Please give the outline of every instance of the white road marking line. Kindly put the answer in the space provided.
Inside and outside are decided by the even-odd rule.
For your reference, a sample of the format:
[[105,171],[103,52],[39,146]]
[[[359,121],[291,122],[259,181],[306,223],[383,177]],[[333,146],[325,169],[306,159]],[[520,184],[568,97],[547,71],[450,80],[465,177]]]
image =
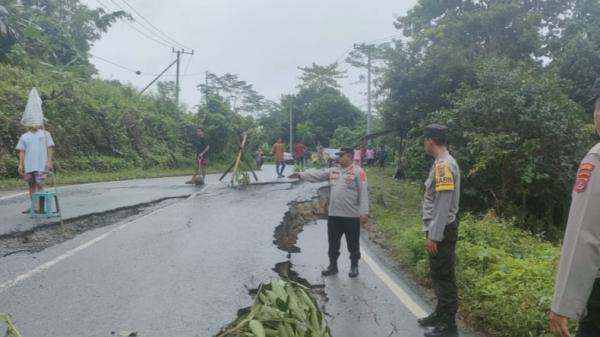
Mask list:
[[127,222],[89,241],[84,243],[77,247],[72,249],[61,255],[47,262],[42,264],[35,268],[13,279],[0,284],[0,294],[23,281],[28,279],[37,274],[49,269],[60,262],[93,245],[103,240],[110,235],[123,229],[129,225],[148,216],[154,215],[161,211],[166,209],[176,204],[177,203],[161,208],[140,217]]
[[361,257],[364,262],[368,265],[375,274],[394,294],[398,299],[414,316],[418,318],[423,317],[427,315],[426,311],[409,296],[407,292],[386,273],[361,247]]
[[18,197],[23,195],[27,195],[29,193],[27,192],[23,192],[19,193],[6,196],[0,197],[0,201],[2,200],[6,200]]

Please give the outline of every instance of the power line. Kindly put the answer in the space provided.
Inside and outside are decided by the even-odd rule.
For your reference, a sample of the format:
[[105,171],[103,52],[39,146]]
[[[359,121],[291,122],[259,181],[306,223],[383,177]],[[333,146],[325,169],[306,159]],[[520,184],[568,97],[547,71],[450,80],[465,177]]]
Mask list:
[[192,49],[180,43],[179,42],[168,35],[154,25],[139,12],[131,5],[125,0],[120,0],[135,13],[151,27],[156,31],[163,36],[168,40],[183,48]]
[[[149,28],[143,24],[138,21],[135,17],[131,16],[132,21],[137,24],[146,31],[146,34],[149,34],[153,39],[158,40],[167,45],[172,46],[174,45],[174,43],[160,36],[159,36]],[[114,0],[110,0],[112,4],[116,6],[119,9],[124,12],[127,12],[121,5]]]
[[[133,23],[137,24],[142,28],[149,34],[154,38],[159,40],[168,45],[172,46],[176,46],[178,44],[175,42],[173,42],[160,36],[156,35],[157,34],[145,25],[138,21],[135,17],[131,16]],[[117,6],[117,8],[125,12],[127,12],[121,5],[114,0],[110,0],[113,5]]]
[[[140,30],[127,21],[126,20],[122,21],[128,25],[128,26],[147,38],[157,43],[169,48],[172,48],[172,46],[156,39],[153,37]],[[99,0],[95,1],[102,6],[106,11],[111,12],[113,11],[108,8],[108,7]]]
[[[138,74],[138,70],[133,69],[122,65],[115,62],[99,56],[90,53],[89,55],[92,57],[100,60],[107,63],[119,68],[125,70]],[[151,76],[155,76],[158,74],[142,72],[140,71],[139,75]]]

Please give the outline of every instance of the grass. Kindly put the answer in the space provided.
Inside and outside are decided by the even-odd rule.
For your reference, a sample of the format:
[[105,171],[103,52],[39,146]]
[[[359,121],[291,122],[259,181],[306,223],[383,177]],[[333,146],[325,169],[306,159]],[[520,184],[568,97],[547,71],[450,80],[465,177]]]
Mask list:
[[[493,336],[506,337],[543,337],[550,336],[547,319],[554,286],[554,278],[560,254],[560,248],[518,228],[508,221],[503,221],[491,215],[479,216],[461,214],[456,270],[459,292],[460,314],[463,320]],[[393,180],[391,171],[372,169],[368,173],[371,205],[371,210],[375,223],[374,230],[380,234],[395,260],[414,276],[423,286],[430,286],[428,261],[424,246],[424,236],[421,230],[421,212],[422,184]]]
[[[173,169],[167,168],[141,169],[131,169],[114,172],[59,172],[57,175],[57,185],[63,185],[80,184],[87,183],[113,181],[136,179],[151,178],[178,176],[191,176],[195,168],[181,168]],[[15,179],[0,179],[0,189],[26,189],[26,183],[21,179],[13,178]],[[221,163],[210,163],[208,170],[208,174],[221,173],[226,169],[226,165]],[[52,184],[51,178],[46,182]]]

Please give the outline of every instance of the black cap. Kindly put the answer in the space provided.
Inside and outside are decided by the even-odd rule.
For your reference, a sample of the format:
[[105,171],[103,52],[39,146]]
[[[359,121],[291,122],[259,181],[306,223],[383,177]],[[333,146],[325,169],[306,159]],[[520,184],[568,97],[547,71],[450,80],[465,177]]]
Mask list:
[[424,132],[424,138],[428,138],[434,140],[435,143],[439,145],[446,145],[448,136],[447,137],[448,129],[446,126],[438,124],[430,124],[425,127]]
[[348,154],[354,155],[354,149],[345,147],[341,148],[340,149],[336,154],[336,155],[340,156],[347,153]]
[[595,100],[600,97],[600,78],[597,78],[594,83],[590,91],[590,97],[584,104],[586,105],[591,103],[595,103]]

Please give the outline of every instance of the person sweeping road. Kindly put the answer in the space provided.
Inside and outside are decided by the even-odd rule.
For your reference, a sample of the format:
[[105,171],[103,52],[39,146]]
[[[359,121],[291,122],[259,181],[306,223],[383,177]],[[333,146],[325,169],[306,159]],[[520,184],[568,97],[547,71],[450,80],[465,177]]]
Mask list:
[[[193,140],[193,144],[195,149],[196,169],[190,181],[186,182],[190,184],[200,185],[204,184],[205,178],[207,173],[208,159],[208,155],[210,148],[205,133],[201,127],[197,128],[195,137]],[[201,181],[198,177],[199,173],[201,176]]]
[[358,165],[353,164],[353,158],[354,150],[350,148],[342,148],[337,154],[339,158],[339,167],[295,173],[288,177],[292,179],[299,179],[311,182],[318,182],[329,181],[330,187],[330,197],[327,222],[329,247],[328,251],[330,263],[328,267],[322,271],[322,276],[330,276],[338,273],[337,261],[340,254],[341,237],[345,234],[348,249],[350,254],[351,265],[349,277],[355,277],[359,275],[358,262],[361,256],[360,251],[360,225],[368,223],[369,205],[367,179],[365,171]]

